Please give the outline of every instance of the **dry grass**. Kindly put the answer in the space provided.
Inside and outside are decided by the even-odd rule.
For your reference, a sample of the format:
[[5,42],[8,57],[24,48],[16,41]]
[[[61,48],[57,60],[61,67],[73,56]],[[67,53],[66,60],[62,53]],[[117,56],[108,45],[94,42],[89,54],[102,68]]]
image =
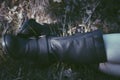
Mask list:
[[[1,1],[0,6],[0,34],[1,36],[1,32],[5,29],[8,24],[12,33],[22,25],[24,21],[30,18],[35,18],[37,22],[41,23],[49,23],[47,24],[59,22],[63,25],[63,36],[70,35],[74,34],[77,27],[79,29],[81,33],[91,31],[99,28],[100,29],[104,31],[104,33],[120,32],[119,23],[119,19],[117,19],[117,11],[120,7],[117,3],[120,2],[120,0],[116,3],[112,0],[107,1],[101,0],[101,2],[94,0],[87,0],[89,1],[84,0],[80,2],[80,0],[69,0],[70,3],[65,2],[61,2],[62,1],[60,0],[53,0],[56,1],[60,1],[60,2],[52,2],[52,0],[23,0],[3,0],[5,1]],[[40,67],[40,65],[23,61],[15,61],[8,57],[6,58],[7,62],[1,57],[0,58],[0,64],[1,62],[0,69],[0,80],[120,80],[120,78],[109,76],[102,73],[97,70],[97,65],[80,65],[80,66],[61,64],[54,64],[47,68],[42,70]],[[4,53],[0,50],[0,54]],[[113,5],[110,9],[111,4]],[[114,9],[116,13],[112,13],[114,12]],[[67,28],[66,30],[66,26],[67,24]],[[114,6],[116,5],[117,7]],[[93,11],[95,12],[90,12]],[[112,14],[107,14],[110,13]],[[1,49],[1,45],[0,48]]]

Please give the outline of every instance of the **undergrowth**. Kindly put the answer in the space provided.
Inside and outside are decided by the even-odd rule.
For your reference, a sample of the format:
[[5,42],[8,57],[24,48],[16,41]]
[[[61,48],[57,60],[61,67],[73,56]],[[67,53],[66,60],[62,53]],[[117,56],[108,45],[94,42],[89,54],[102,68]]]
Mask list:
[[[67,36],[72,35],[78,32],[81,33],[89,32],[97,29],[101,29],[104,33],[109,33],[120,32],[120,4],[119,6],[120,0],[114,1],[116,0],[23,0],[1,0],[0,3],[0,36],[2,36],[2,31],[6,29],[7,25],[9,27],[9,31],[14,34],[15,32],[16,34],[17,29],[22,26],[23,23],[27,20],[31,18],[35,18],[34,19],[41,24],[45,23],[50,24],[54,24],[59,23],[63,26],[59,29],[63,31],[62,32],[61,36]],[[70,65],[62,63],[56,63],[46,68],[40,68],[40,65],[38,64],[22,61],[17,61],[12,59],[8,57],[4,57],[1,45],[0,48],[0,64],[0,80],[119,80],[120,78],[111,76],[104,74],[99,71],[98,70],[98,64],[84,65]]]

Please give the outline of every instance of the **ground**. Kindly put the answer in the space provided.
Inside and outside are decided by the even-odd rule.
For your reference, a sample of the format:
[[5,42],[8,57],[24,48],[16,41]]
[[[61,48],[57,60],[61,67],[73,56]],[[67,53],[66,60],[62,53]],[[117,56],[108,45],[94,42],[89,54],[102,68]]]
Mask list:
[[[20,0],[1,0],[0,3],[0,11],[1,9],[0,16],[0,37],[1,35],[3,30],[5,30],[9,25],[9,32],[13,33],[14,34],[17,29],[24,23],[24,21],[30,18],[34,18],[35,20],[41,24],[45,23],[49,24],[54,23],[58,23],[62,24],[62,32],[61,36],[68,36],[74,34],[76,29],[80,29],[81,30],[77,32],[82,32],[80,33],[92,31],[97,29],[101,29],[104,33],[104,34],[109,33],[113,33],[120,32],[120,0],[114,1],[116,0],[105,0],[107,1],[101,0],[62,0],[34,0],[32,1],[28,0],[24,1]],[[109,75],[103,73],[98,70],[98,64],[84,65],[80,65],[78,66],[74,65],[70,65],[62,63],[57,63],[50,66],[46,68],[40,68],[40,65],[38,64],[22,61],[18,61],[14,60],[7,56],[4,56],[3,53],[1,45],[0,46],[0,56],[1,54],[0,61],[0,80],[120,80],[120,77],[117,77]]]

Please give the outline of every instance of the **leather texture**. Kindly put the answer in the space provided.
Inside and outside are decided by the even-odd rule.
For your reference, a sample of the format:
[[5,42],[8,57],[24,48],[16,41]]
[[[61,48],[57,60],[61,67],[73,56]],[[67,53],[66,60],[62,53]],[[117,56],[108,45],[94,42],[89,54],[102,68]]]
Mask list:
[[66,63],[79,64],[92,64],[96,63],[105,62],[106,60],[106,55],[104,46],[104,42],[102,36],[102,32],[98,30],[95,31],[86,33],[79,34],[81,33],[79,33],[77,34],[72,36],[66,37],[60,37],[52,38],[49,40],[48,40],[50,44],[50,50],[51,52],[49,53],[54,53],[54,54],[58,60]]
[[8,55],[14,59],[20,60],[24,60],[24,59],[31,62],[31,61],[38,62],[40,62],[38,63],[42,65],[46,66],[44,65],[49,65],[50,61],[49,63],[48,52],[48,50],[47,41],[45,37],[45,36],[40,38],[36,38],[30,39],[22,38],[18,36],[7,34],[8,35],[4,35],[2,39],[2,43],[3,47],[7,54]]
[[17,34],[18,36],[26,38],[33,37],[33,36],[36,37],[43,35],[59,35],[61,32],[61,30],[59,30],[59,27],[63,26],[60,24],[47,24],[43,23],[45,24],[41,24],[37,23],[34,19],[30,19],[25,22],[24,23],[19,29],[17,32]]
[[72,36],[62,37],[43,36],[42,36],[38,38],[32,38],[34,39],[26,38],[21,38],[21,37],[8,34],[3,36],[3,40],[2,42],[3,46],[8,54],[9,55],[14,58],[17,59],[25,59],[35,61],[37,61],[42,65],[50,64],[54,62],[59,61],[66,63],[75,64],[93,64],[103,62],[107,61],[106,60],[106,55],[105,51],[103,38],[102,36],[102,32],[98,30],[95,31],[87,33],[81,33],[83,34],[78,33],[78,34]]

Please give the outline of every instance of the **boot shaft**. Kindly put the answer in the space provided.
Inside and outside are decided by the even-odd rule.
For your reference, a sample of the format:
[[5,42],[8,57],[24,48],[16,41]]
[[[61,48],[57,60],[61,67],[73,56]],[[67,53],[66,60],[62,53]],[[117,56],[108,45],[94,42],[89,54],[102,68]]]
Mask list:
[[51,53],[54,53],[55,57],[60,61],[67,63],[78,64],[93,64],[103,62],[107,61],[106,60],[106,55],[105,51],[103,38],[102,33],[101,31],[97,30],[96,31],[85,33],[80,34],[79,32],[79,34],[67,37],[59,37],[53,38],[49,40],[51,50],[50,48],[51,51],[52,49]]
[[103,62],[107,61],[106,60],[106,56],[103,39],[101,31],[97,30],[92,32],[80,34],[75,35],[66,37],[53,37],[49,36],[47,37],[45,36],[37,38],[30,39],[22,38],[18,36],[8,35],[4,35],[2,43],[3,43],[3,46],[7,51],[10,56],[16,59],[25,59],[34,61],[38,61],[41,65],[52,64],[54,62],[60,61],[65,63],[76,64],[93,64]]

